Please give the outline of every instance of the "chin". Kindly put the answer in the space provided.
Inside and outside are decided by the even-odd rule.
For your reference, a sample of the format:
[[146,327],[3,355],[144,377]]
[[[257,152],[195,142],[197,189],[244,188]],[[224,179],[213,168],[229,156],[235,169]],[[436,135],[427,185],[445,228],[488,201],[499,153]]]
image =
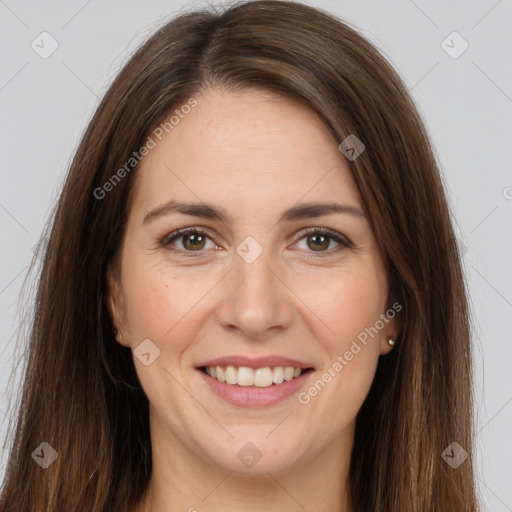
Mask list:
[[[236,436],[225,445],[219,443],[213,451],[211,443],[203,453],[207,453],[213,463],[227,470],[241,474],[262,475],[284,471],[288,469],[299,461],[301,457],[299,450],[303,445],[299,439],[293,440],[283,432],[272,440],[273,433],[268,437],[268,429],[260,430],[252,436],[247,434],[247,425],[246,432],[244,436]],[[283,442],[284,438],[287,442]]]

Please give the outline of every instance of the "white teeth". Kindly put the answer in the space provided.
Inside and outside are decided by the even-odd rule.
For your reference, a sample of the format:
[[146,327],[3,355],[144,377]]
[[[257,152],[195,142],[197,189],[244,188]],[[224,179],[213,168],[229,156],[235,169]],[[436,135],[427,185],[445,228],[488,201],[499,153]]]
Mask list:
[[284,380],[284,368],[282,367],[275,367],[273,373],[273,383],[278,384],[282,383]]
[[236,367],[230,366],[229,365],[226,369],[225,375],[226,383],[231,384],[237,384],[237,379],[238,373],[235,368]]
[[[209,366],[210,372],[212,368],[214,368],[216,372],[216,377],[218,381],[224,382],[226,381],[225,376],[225,370],[224,370],[219,366],[215,367],[210,367]],[[213,375],[209,374],[213,377]]]
[[240,367],[238,370],[237,381],[238,385],[243,386],[249,386],[253,385],[254,379],[254,371],[252,368],[244,367]]
[[284,370],[284,379],[287,381],[289,381],[293,379],[294,373],[294,368],[292,367],[285,367]]
[[254,385],[258,387],[267,387],[272,385],[273,379],[273,371],[268,367],[257,369],[254,373]]
[[217,366],[205,368],[207,374],[219,381],[234,385],[245,386],[268,387],[274,384],[278,385],[286,381],[290,381],[300,376],[303,370],[300,368],[295,368],[290,366],[286,367],[273,367],[275,368],[265,367],[256,369],[240,366],[242,367],[229,366],[225,367]]

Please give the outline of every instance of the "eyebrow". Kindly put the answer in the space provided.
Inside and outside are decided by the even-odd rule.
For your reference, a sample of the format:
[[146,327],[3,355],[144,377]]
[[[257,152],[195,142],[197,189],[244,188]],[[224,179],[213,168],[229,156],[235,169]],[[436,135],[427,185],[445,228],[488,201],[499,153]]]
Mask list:
[[[156,220],[161,217],[176,213],[224,222],[228,221],[229,215],[225,209],[204,203],[187,203],[171,200],[166,203],[159,206],[151,210],[144,218],[142,224],[147,224]],[[290,222],[309,218],[313,218],[331,214],[348,214],[360,217],[366,220],[366,215],[360,208],[351,205],[336,203],[303,203],[286,210],[282,215],[279,222],[284,221]]]

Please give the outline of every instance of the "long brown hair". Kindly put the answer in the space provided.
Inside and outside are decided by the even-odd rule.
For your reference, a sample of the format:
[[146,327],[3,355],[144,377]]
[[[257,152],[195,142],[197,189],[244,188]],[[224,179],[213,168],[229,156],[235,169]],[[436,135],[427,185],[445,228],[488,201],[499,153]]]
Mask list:
[[[164,25],[133,55],[111,85],[84,134],[71,165],[47,233],[48,241],[42,264],[27,350],[28,358],[1,501],[1,512],[85,511],[106,512],[131,510],[146,490],[152,467],[147,398],[138,381],[131,352],[115,342],[105,301],[107,268],[117,255],[126,222],[129,194],[137,166],[127,169],[102,198],[98,193],[170,112],[209,87],[221,87],[234,91],[255,88],[265,89],[302,101],[319,114],[338,142],[353,133],[364,143],[366,150],[349,164],[370,216],[388,268],[390,295],[402,304],[402,331],[394,350],[379,362],[373,385],[358,415],[348,485],[356,512],[436,511],[471,512],[478,511],[471,454],[473,433],[470,334],[467,297],[456,240],[440,173],[424,124],[399,76],[372,44],[349,25],[320,10],[299,3],[274,0],[259,0],[236,4],[220,12],[211,9],[183,14]],[[44,441],[57,450],[58,458],[45,470],[32,460],[32,453]],[[455,441],[469,453],[469,458],[455,469],[441,457],[444,450]]]

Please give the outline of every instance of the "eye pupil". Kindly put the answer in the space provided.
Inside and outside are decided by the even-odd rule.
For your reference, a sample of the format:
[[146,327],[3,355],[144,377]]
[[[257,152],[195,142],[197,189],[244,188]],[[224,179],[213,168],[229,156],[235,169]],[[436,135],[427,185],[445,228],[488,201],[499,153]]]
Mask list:
[[322,239],[319,243],[313,242],[313,246],[308,243],[308,245],[311,248],[315,250],[320,249],[327,249],[329,245],[329,240],[331,239],[327,236],[320,234],[312,234],[314,235],[310,235],[309,239],[311,240],[315,240]]

